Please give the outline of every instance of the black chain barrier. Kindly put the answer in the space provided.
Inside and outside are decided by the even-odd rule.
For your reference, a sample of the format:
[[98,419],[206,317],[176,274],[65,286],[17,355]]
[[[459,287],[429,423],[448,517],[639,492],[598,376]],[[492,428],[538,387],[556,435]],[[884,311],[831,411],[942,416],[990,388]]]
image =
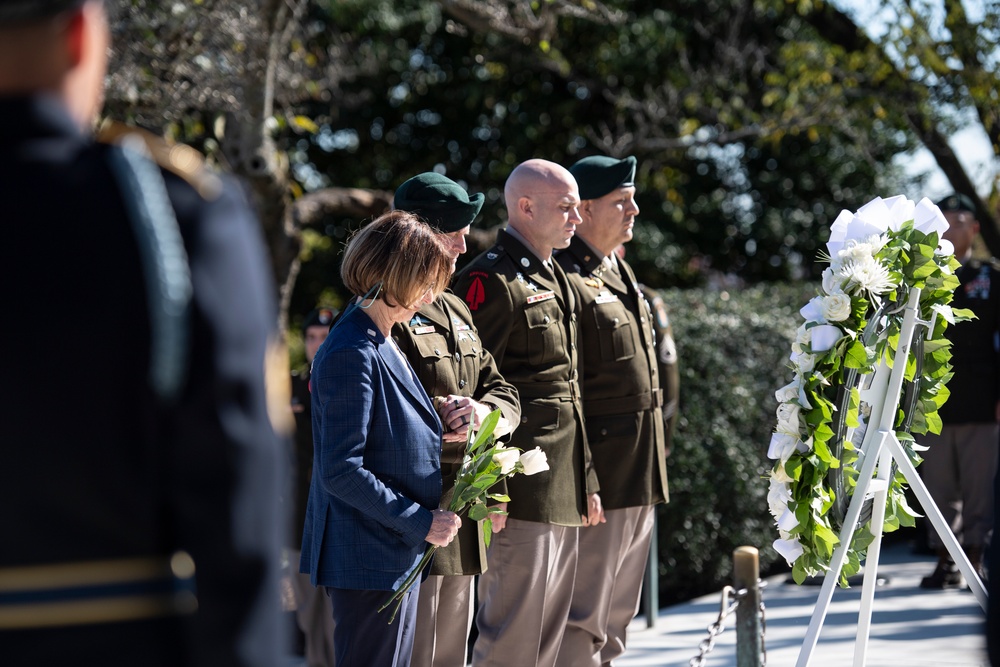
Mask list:
[[[736,611],[741,601],[747,598],[749,591],[745,588],[737,591],[731,586],[726,586],[721,590],[720,611],[718,617],[707,629],[709,635],[699,643],[699,653],[689,661],[689,667],[704,667],[707,663],[707,658],[714,648],[716,640],[725,629],[725,623],[728,616]],[[760,620],[761,667],[766,665],[765,629],[766,625],[765,608],[762,595],[758,609]],[[758,590],[762,590],[766,586],[766,582],[758,580]]]

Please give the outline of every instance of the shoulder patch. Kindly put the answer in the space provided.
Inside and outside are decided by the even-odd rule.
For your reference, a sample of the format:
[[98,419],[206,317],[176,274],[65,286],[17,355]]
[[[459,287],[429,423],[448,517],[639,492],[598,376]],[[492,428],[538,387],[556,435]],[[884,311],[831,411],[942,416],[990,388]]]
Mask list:
[[486,296],[483,278],[488,277],[486,273],[479,271],[473,271],[469,273],[471,281],[468,289],[464,297],[464,299],[470,310],[475,313],[485,300]]
[[170,142],[145,130],[108,119],[103,123],[97,133],[97,141],[109,144],[119,144],[125,136],[135,136],[142,140],[151,158],[162,168],[180,177],[193,187],[205,200],[215,200],[221,193],[223,185],[221,178],[205,165],[204,157],[195,149],[184,144]]

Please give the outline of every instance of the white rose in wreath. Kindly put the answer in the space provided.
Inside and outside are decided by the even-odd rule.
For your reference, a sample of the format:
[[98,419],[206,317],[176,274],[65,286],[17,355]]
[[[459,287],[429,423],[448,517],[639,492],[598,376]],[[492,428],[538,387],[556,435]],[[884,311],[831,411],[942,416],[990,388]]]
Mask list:
[[828,322],[837,322],[845,320],[850,316],[852,311],[851,298],[845,294],[841,293],[831,295],[823,298],[821,306],[822,315]]
[[799,427],[800,407],[793,403],[781,403],[777,409],[777,431],[782,433],[799,434]]

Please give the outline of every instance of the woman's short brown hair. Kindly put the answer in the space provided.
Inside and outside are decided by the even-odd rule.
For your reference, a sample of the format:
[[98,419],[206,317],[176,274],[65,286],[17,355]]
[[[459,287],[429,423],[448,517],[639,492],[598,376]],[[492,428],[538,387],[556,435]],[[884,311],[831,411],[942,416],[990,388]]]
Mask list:
[[341,276],[345,286],[355,295],[362,296],[378,283],[383,284],[379,296],[390,306],[411,306],[419,300],[426,290],[431,289],[436,298],[446,289],[451,277],[453,261],[437,234],[414,214],[402,211],[389,211],[356,232],[347,243],[341,268]]

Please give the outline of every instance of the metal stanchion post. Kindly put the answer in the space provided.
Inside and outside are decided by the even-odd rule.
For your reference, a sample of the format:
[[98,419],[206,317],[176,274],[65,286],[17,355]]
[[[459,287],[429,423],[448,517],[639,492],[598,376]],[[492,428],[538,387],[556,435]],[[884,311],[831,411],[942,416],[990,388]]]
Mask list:
[[658,583],[658,517],[654,509],[654,521],[651,536],[650,545],[645,574],[642,586],[642,599],[646,614],[647,629],[655,627],[659,608]]

